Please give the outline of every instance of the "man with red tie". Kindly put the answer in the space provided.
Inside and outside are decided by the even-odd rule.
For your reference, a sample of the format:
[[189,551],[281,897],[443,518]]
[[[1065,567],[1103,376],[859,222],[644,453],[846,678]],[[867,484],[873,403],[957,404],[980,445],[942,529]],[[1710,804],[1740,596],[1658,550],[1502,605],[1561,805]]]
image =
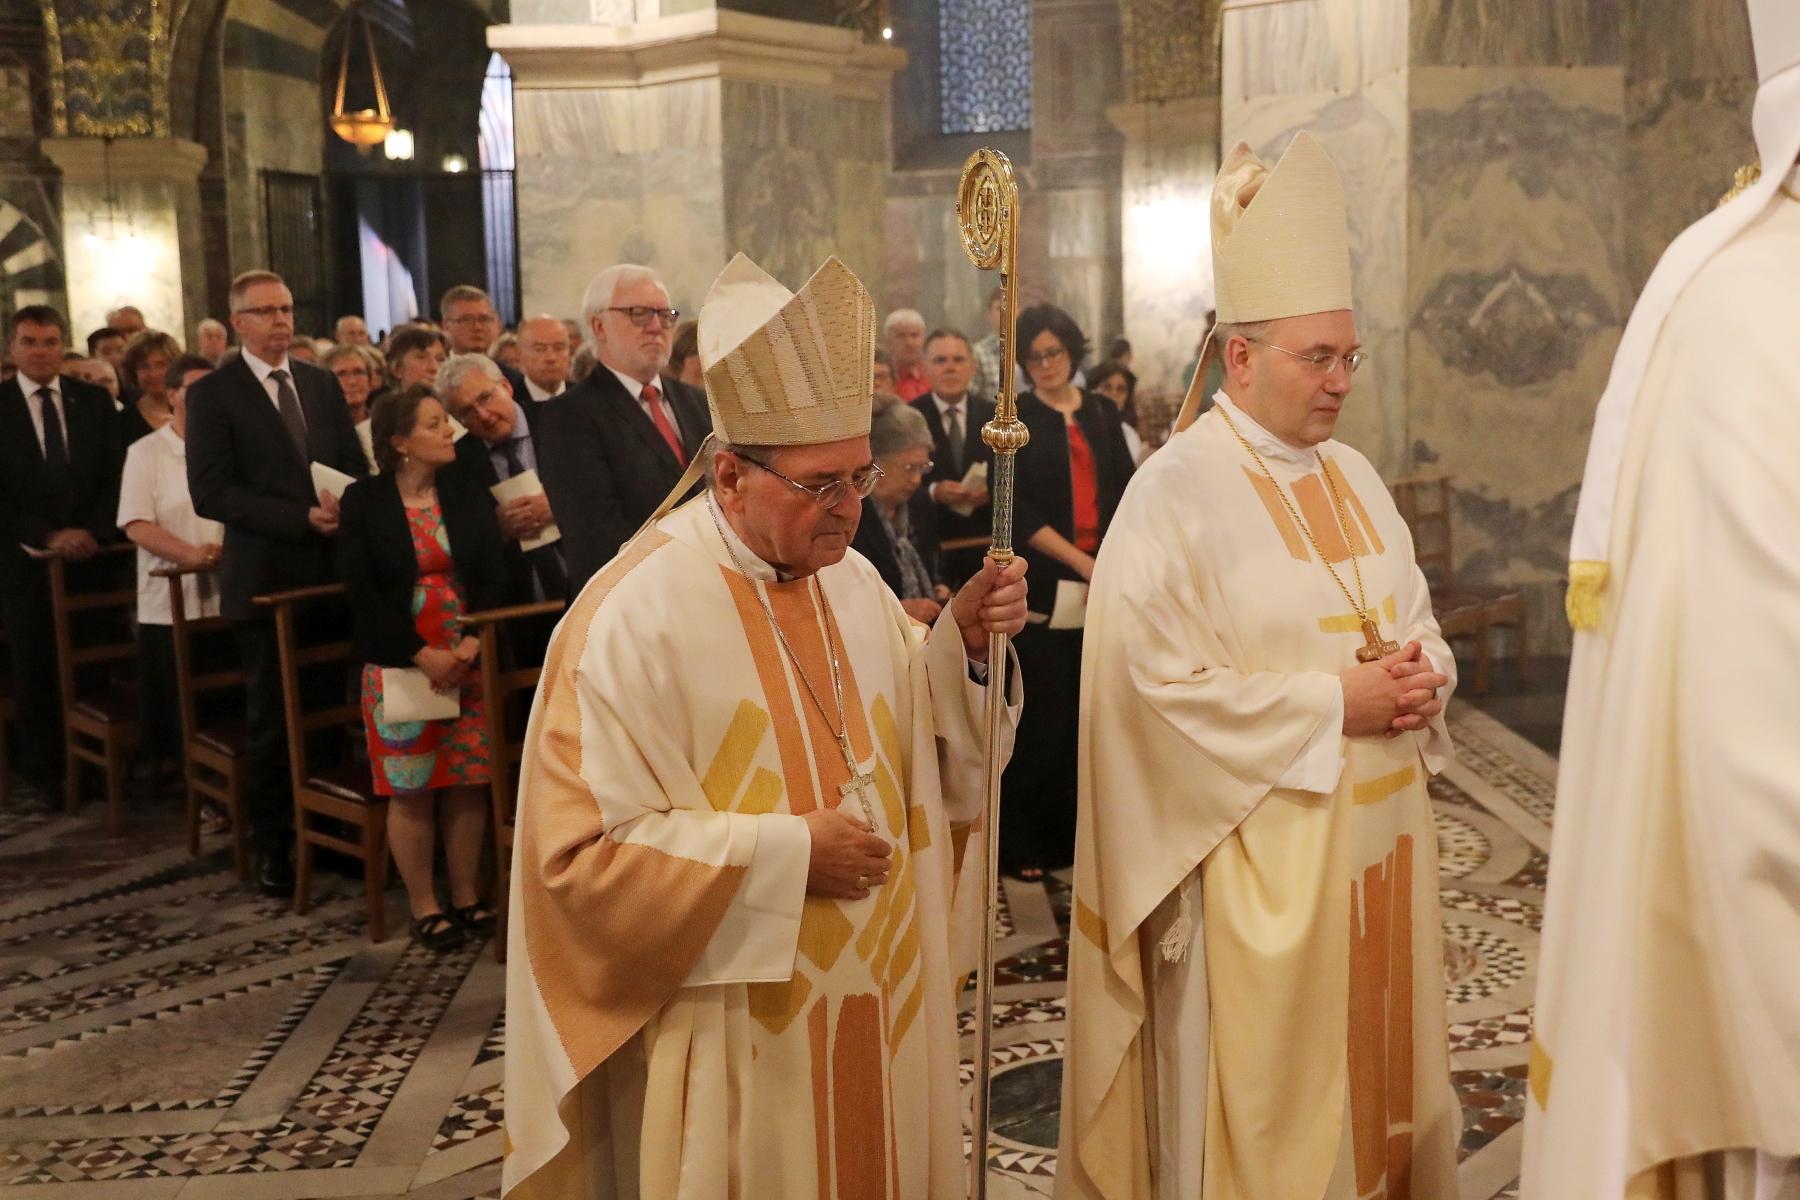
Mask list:
[[712,428],[704,392],[659,375],[669,359],[673,332],[679,317],[659,276],[648,267],[620,263],[601,272],[589,285],[583,303],[584,324],[600,365],[585,380],[542,409],[541,428],[535,435],[539,475],[561,529],[571,598],[610,560],[676,484]]

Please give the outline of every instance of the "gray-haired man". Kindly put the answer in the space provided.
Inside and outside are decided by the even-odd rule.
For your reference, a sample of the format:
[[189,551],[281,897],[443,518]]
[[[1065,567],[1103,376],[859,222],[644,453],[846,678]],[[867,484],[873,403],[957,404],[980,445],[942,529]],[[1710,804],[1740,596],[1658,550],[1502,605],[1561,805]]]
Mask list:
[[678,481],[712,427],[704,392],[659,375],[669,358],[673,332],[679,317],[659,276],[647,267],[621,263],[597,274],[584,297],[583,314],[599,363],[587,378],[532,415],[539,434],[541,474],[552,505],[559,514],[572,597],[620,549]]
[[[458,442],[456,470],[482,489],[491,489],[503,481],[538,469],[539,459],[533,436],[534,417],[544,406],[526,397],[516,397],[498,365],[482,354],[453,355],[439,368],[433,388],[447,411],[470,431]],[[563,598],[569,588],[560,541],[527,551],[521,549],[513,571],[512,602],[520,603]],[[496,515],[503,534],[516,545],[541,535],[555,521],[548,498],[542,491],[498,503]]]

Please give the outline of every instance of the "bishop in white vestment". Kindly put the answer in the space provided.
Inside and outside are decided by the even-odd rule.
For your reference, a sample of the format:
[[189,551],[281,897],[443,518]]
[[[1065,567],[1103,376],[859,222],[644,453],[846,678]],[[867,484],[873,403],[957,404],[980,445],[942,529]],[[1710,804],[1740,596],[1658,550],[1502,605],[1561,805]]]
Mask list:
[[1521,1194],[1529,1200],[1800,1198],[1800,685],[1800,169],[1800,8],[1790,0],[1750,0],[1760,86],[1754,117],[1763,178],[1675,239],[1648,281],[1626,329],[1596,419],[1574,532],[1570,617],[1577,630],[1568,692],[1536,1006]]
[[951,914],[964,849],[982,806],[984,729],[986,637],[1024,625],[1023,569],[987,566],[928,629],[909,618],[872,566],[847,546],[874,467],[869,455],[873,300],[835,257],[795,296],[740,255],[714,285],[701,314],[700,343],[719,448],[711,492],[653,523],[583,589],[554,636],[533,710],[522,772],[509,922],[506,1195],[524,1198],[954,1200],[965,1193],[954,1000],[969,962],[952,963]]
[[1092,580],[1082,686],[1080,806],[1069,989],[1069,1022],[1057,1195],[1072,1200],[1451,1200],[1462,1114],[1449,1087],[1435,834],[1426,781],[1452,754],[1440,711],[1453,683],[1453,660],[1438,631],[1407,528],[1367,459],[1329,436],[1357,365],[1343,194],[1331,160],[1302,132],[1272,173],[1242,144],[1228,156],[1214,193],[1214,243],[1226,384],[1212,409],[1148,460],[1129,486]]

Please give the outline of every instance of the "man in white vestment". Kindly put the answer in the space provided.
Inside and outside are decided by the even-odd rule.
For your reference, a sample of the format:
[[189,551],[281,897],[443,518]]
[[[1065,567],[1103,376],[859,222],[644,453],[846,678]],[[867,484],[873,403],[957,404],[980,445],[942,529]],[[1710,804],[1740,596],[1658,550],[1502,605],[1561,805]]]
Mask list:
[[701,310],[699,340],[717,445],[710,492],[646,526],[579,594],[552,640],[533,709],[522,768],[509,922],[506,1194],[529,1198],[960,1200],[965,1188],[954,998],[970,962],[951,962],[951,914],[965,846],[982,809],[988,636],[1024,626],[1024,563],[985,567],[928,628],[910,619],[869,562],[847,548],[878,473],[869,451],[874,307],[867,290],[833,257],[796,296],[740,254],[716,281]]
[[1754,116],[1762,179],[1676,238],[1648,281],[1625,330],[1595,422],[1574,532],[1569,612],[1577,630],[1568,693],[1536,1003],[1521,1195],[1533,1200],[1800,1198],[1800,669],[1800,127],[1800,6],[1789,0],[1750,0],[1760,84]]
[[1226,158],[1214,190],[1212,225],[1224,384],[1211,409],[1144,464],[1127,490],[1091,582],[1082,685],[1080,802],[1058,1196],[1076,1200],[1448,1200],[1456,1195],[1455,1154],[1462,1118],[1448,1079],[1435,829],[1425,784],[1452,754],[1441,714],[1455,666],[1436,624],[1408,530],[1369,461],[1331,436],[1361,356],[1352,311],[1345,201],[1335,165],[1301,132],[1272,172],[1242,143]]

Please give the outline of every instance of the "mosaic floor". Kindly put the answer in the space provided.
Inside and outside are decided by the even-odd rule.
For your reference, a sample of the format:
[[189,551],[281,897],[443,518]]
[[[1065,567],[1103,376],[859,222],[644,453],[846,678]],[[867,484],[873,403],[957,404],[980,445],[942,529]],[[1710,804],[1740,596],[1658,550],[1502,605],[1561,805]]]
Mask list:
[[[136,813],[127,838],[106,838],[95,806],[75,818],[31,802],[0,803],[0,1197],[120,1200],[358,1196],[459,1200],[498,1196],[504,1042],[503,971],[483,948],[437,958],[397,938],[373,946],[365,938],[359,884],[326,878],[305,918],[236,884],[222,843],[193,860],[177,842],[178,815],[164,803]],[[1452,1065],[1465,1113],[1461,1195],[1480,1200],[1504,1194],[1515,1178],[1555,761],[1487,715],[1459,704],[1451,716],[1460,762],[1432,785],[1440,836]],[[1049,1195],[1055,1172],[1070,886],[1054,876],[1041,886],[1008,881],[995,1009],[995,1140],[989,1154],[995,1198]],[[965,1053],[973,1047],[974,1015],[964,1012]],[[394,890],[389,928],[403,928]]]

